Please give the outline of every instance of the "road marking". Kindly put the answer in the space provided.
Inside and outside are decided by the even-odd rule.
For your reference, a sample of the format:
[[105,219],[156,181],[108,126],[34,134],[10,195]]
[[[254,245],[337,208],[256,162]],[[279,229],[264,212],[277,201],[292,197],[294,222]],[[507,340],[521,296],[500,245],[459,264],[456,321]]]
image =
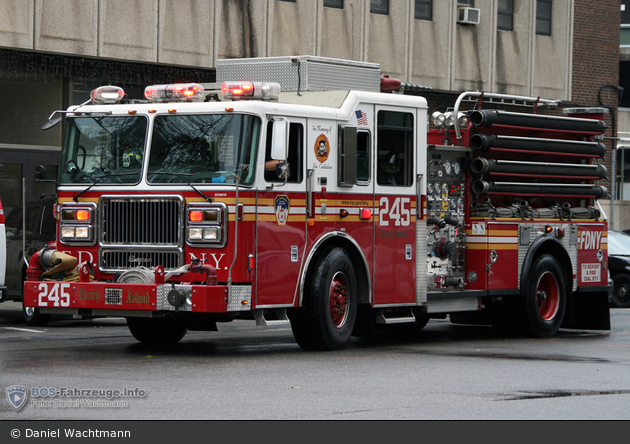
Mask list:
[[39,330],[30,329],[13,327],[0,327],[0,328],[7,329],[15,330],[20,331],[30,332],[41,333],[45,333],[45,331]]

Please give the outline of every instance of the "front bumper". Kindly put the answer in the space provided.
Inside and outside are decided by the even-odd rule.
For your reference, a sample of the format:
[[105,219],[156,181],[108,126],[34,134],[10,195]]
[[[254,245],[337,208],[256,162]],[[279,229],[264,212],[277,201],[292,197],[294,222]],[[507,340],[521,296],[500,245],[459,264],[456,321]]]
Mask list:
[[[26,281],[24,285],[24,307],[38,307],[42,313],[102,316],[147,316],[154,312],[226,313],[252,310],[252,285],[233,285],[229,288],[225,285],[184,285],[168,283],[156,284],[144,284],[93,282]],[[173,294],[181,296],[173,298]]]

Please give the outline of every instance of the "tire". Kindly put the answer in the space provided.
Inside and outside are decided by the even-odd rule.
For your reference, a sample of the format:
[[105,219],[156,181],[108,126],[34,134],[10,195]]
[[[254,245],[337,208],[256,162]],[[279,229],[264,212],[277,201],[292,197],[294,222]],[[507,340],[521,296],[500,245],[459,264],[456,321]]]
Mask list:
[[611,301],[611,306],[617,308],[630,308],[630,276],[626,274],[619,274],[613,278],[614,285],[613,286],[613,291]]
[[154,344],[175,343],[179,341],[184,337],[188,330],[188,323],[180,319],[170,318],[152,318],[128,317],[127,322],[130,331],[134,338],[140,342],[150,344]]
[[534,263],[525,289],[525,293],[522,297],[520,307],[522,326],[522,332],[528,336],[539,337],[550,337],[556,335],[563,321],[565,313],[567,300],[566,285],[561,267],[556,259],[550,255],[541,255]]
[[24,319],[26,324],[30,326],[46,326],[49,322],[51,318],[51,314],[40,314],[39,308],[33,307],[25,307],[22,303],[22,311]]
[[335,247],[324,253],[317,262],[307,278],[304,296],[303,306],[290,311],[289,316],[294,337],[297,343],[305,350],[338,350],[344,348],[350,339],[356,321],[358,296],[355,272],[351,260],[343,248]]

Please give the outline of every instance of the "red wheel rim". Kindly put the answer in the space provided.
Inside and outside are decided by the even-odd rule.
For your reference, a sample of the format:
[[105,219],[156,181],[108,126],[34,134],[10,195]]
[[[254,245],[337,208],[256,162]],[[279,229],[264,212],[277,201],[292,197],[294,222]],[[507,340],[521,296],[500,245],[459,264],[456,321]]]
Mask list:
[[536,291],[537,306],[540,316],[547,321],[552,320],[555,316],[558,310],[560,293],[557,281],[552,272],[546,272],[540,277]]
[[330,289],[330,315],[334,326],[338,328],[344,324],[348,315],[348,303],[349,301],[347,289],[347,281],[343,273],[336,273],[331,282]]

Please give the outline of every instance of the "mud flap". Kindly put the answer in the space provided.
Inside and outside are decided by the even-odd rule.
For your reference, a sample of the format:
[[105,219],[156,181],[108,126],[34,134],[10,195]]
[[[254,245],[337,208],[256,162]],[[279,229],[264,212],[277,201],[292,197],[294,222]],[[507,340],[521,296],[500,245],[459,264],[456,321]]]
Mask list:
[[606,330],[610,330],[611,326],[610,321],[610,314],[608,292],[583,292],[572,295],[569,299],[565,316],[562,328],[579,329]]

